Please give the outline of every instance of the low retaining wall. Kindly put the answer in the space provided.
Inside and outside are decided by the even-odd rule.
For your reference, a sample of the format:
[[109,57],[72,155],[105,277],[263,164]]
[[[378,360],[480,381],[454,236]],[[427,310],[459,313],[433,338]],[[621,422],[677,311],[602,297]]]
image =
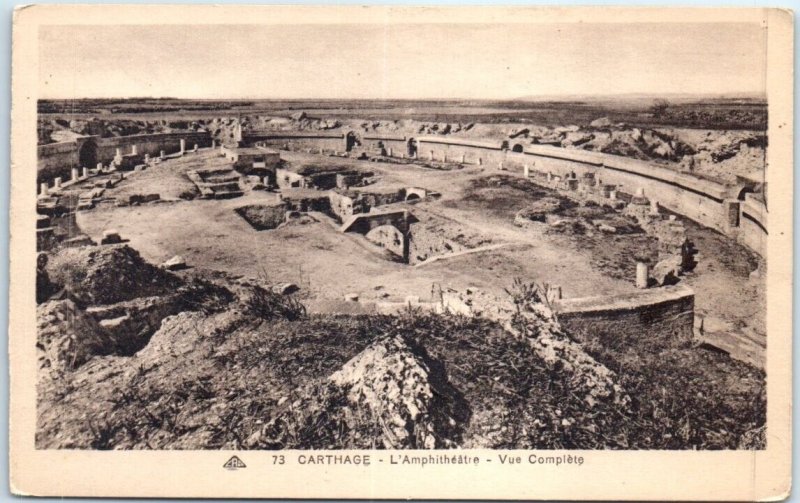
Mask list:
[[574,337],[582,341],[598,341],[604,345],[625,346],[643,338],[688,341],[693,338],[694,314],[694,291],[685,285],[675,285],[638,292],[630,294],[559,300],[554,303],[553,307],[562,326]]

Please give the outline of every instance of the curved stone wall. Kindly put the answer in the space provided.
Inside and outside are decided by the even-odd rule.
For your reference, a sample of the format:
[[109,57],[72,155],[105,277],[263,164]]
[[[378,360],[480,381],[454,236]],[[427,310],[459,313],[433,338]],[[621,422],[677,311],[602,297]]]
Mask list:
[[[425,135],[410,137],[377,133],[345,132],[293,132],[245,131],[240,135],[244,144],[261,144],[281,148],[322,153],[344,152],[348,150],[348,141],[355,137],[363,148],[383,150],[386,155],[401,158],[414,157],[436,161],[481,165],[522,172],[550,173],[562,177],[574,172],[578,177],[590,172],[603,184],[615,185],[619,192],[633,194],[638,191],[667,209],[731,236],[764,257],[768,232],[766,205],[750,193],[741,201],[737,199],[736,189],[664,168],[650,163],[609,154],[541,145],[524,145],[515,141],[481,140]],[[71,167],[78,167],[80,146],[91,138],[97,143],[97,162],[109,163],[119,147],[126,153],[136,144],[139,154],[158,155],[161,149],[169,153],[179,151],[181,139],[185,140],[187,149],[191,149],[195,143],[202,147],[210,145],[212,139],[208,133],[187,132],[105,138],[84,137],[78,141],[39,146],[39,180],[49,181],[56,176],[67,177]]]
[[97,163],[109,164],[116,154],[116,150],[120,149],[122,154],[130,153],[135,145],[139,154],[143,155],[158,156],[163,149],[166,154],[174,153],[179,151],[183,140],[187,149],[192,149],[196,143],[200,147],[210,147],[212,139],[208,132],[175,132],[170,133],[146,134],[104,138],[93,136],[80,137],[74,141],[42,145],[37,148],[37,179],[38,183],[50,182],[56,177],[68,178],[72,168],[80,168],[85,167],[93,170],[97,165],[90,165],[82,166],[81,157],[81,151],[86,145],[93,150],[89,157]]

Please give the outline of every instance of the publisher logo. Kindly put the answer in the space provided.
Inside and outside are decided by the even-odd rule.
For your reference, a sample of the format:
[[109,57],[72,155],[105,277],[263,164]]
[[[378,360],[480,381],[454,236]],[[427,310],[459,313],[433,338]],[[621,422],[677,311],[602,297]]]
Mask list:
[[241,459],[234,455],[223,465],[224,468],[230,470],[238,470],[236,469],[246,468],[245,463]]

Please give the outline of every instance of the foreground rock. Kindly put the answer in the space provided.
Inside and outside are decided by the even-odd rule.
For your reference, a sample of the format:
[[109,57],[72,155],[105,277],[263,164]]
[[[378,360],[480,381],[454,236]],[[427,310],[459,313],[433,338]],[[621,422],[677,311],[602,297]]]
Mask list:
[[[313,421],[319,430],[338,437],[329,439],[330,445],[313,445],[318,448],[334,445],[378,446],[388,449],[429,449],[455,446],[450,433],[455,423],[440,398],[444,392],[435,389],[431,382],[431,370],[422,357],[412,350],[402,337],[392,336],[374,342],[319,385],[300,391],[300,398],[288,404],[285,398],[280,403],[286,403],[284,410],[271,420],[248,440],[248,447],[284,448],[292,447],[290,434]],[[323,441],[318,437],[311,442]]]
[[593,407],[599,402],[611,402],[625,409],[630,403],[630,398],[616,382],[616,374],[586,353],[580,344],[572,340],[563,330],[549,304],[546,291],[537,286],[516,282],[511,292],[514,304],[493,297],[478,290],[471,290],[463,294],[451,293],[444,299],[443,308],[454,313],[481,316],[501,322],[510,334],[526,343],[549,368],[566,373],[575,393],[582,397],[589,406]]
[[116,348],[114,341],[91,317],[87,315],[70,300],[60,300],[43,303],[37,309],[37,342],[39,365],[40,370],[51,370],[57,373],[76,369],[94,356],[98,355],[111,354]]

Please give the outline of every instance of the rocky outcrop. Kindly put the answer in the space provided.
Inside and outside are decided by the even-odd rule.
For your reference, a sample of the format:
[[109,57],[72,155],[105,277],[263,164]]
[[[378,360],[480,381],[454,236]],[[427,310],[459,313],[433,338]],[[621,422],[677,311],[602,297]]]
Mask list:
[[116,349],[116,343],[97,323],[70,300],[57,300],[43,303],[37,307],[37,343],[39,366],[40,370],[49,370],[59,373],[76,369],[85,363],[94,356],[112,354]]
[[279,402],[284,408],[248,439],[246,446],[252,448],[292,448],[291,432],[307,430],[307,424],[314,423],[316,431],[302,440],[316,448],[329,448],[333,445],[343,444],[365,448],[378,446],[388,449],[429,449],[455,446],[454,431],[455,422],[442,399],[446,391],[437,388],[429,365],[419,351],[413,349],[401,336],[388,336],[374,342],[322,382],[299,390],[295,399],[284,398]]
[[549,304],[547,289],[517,281],[509,292],[514,302],[505,301],[475,289],[470,289],[461,294],[452,291],[443,293],[442,310],[469,316],[480,316],[501,322],[508,333],[524,341],[548,367],[568,374],[570,384],[578,395],[583,397],[590,407],[600,402],[612,402],[623,407],[628,407],[630,399],[622,388],[616,384],[616,374],[586,353],[578,342],[573,341],[563,330]]

